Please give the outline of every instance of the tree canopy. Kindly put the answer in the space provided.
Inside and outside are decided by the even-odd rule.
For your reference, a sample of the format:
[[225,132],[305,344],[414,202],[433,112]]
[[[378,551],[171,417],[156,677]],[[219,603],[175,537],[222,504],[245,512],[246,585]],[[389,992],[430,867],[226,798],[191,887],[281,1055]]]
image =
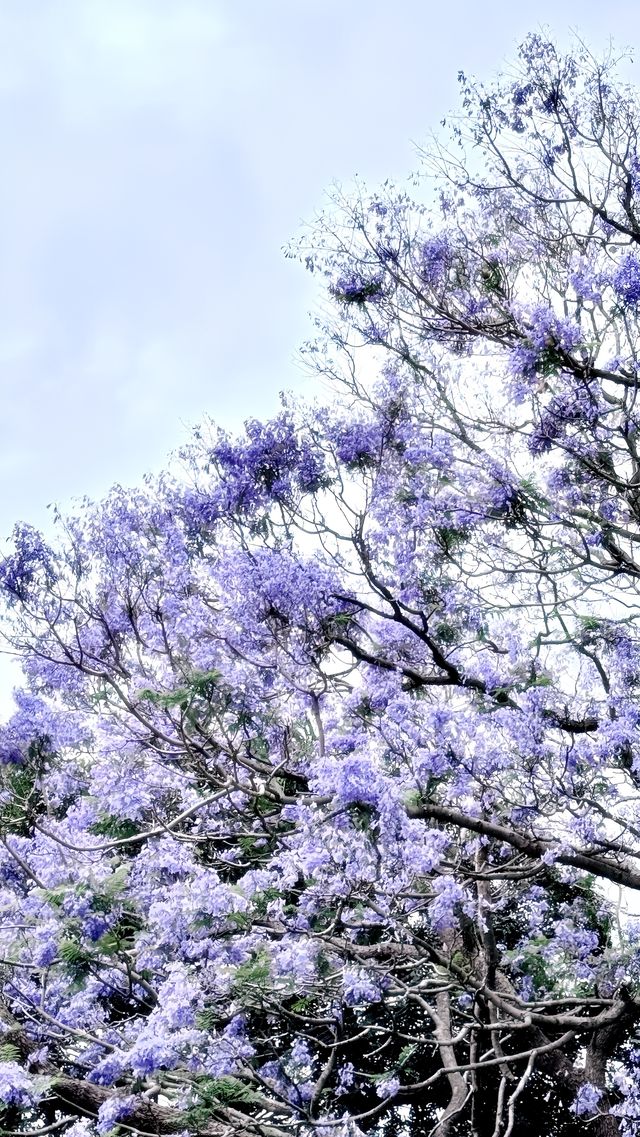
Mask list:
[[330,384],[330,396],[315,405],[288,402],[270,422],[250,421],[237,439],[205,423],[165,475],[59,518],[55,542],[21,524],[0,569],[5,643],[21,658],[25,679],[14,716],[0,733],[0,1120],[5,1134],[199,1133],[209,1137],[347,1137],[352,1134],[511,1137],[640,1134],[640,522],[640,99],[616,78],[616,59],[596,60],[582,47],[565,57],[539,36],[530,36],[512,71],[487,88],[462,76],[463,112],[450,122],[450,148],[437,139],[425,150],[414,187],[340,193],[292,251],[326,282],[326,309],[307,357]]

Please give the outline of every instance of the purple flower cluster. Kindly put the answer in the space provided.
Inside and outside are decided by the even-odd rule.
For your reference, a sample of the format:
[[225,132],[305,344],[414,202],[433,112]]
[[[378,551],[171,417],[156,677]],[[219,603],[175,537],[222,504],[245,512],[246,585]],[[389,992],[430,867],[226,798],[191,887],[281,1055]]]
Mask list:
[[576,1115],[580,1116],[586,1114],[596,1114],[598,1110],[598,1105],[603,1095],[603,1090],[589,1083],[585,1083],[579,1089],[572,1107]]
[[126,1067],[126,1061],[123,1055],[114,1051],[108,1054],[97,1063],[89,1075],[89,1080],[97,1084],[107,1086],[111,1085],[121,1077]]
[[356,422],[349,424],[344,424],[334,431],[336,442],[336,451],[338,459],[348,466],[365,466],[373,463],[380,457],[383,438],[381,431],[380,424],[376,422]]
[[249,509],[267,499],[278,500],[289,495],[296,486],[304,493],[311,493],[320,488],[326,476],[321,452],[313,449],[309,440],[300,437],[290,416],[283,414],[265,424],[250,419],[245,425],[245,439],[234,443],[222,435],[211,451],[211,458],[220,467],[226,499],[224,504],[227,509]]
[[324,453],[307,434],[297,428],[290,414],[285,412],[266,423],[250,420],[245,423],[245,435],[234,440],[221,430],[206,454],[205,475],[213,464],[220,474],[213,488],[208,478],[205,485],[195,487],[189,491],[182,490],[179,496],[179,509],[189,532],[211,527],[221,520],[238,515],[247,517],[259,510],[267,510],[275,502],[291,502],[300,495],[315,493],[329,482]]
[[356,271],[340,276],[331,287],[332,296],[346,305],[364,306],[365,304],[378,301],[384,295],[383,278],[377,275],[367,277]]
[[621,1137],[637,1137],[640,1114],[640,1051],[634,1045],[629,1056],[629,1064],[626,1070],[617,1070],[613,1079],[615,1088],[622,1096],[622,1101],[615,1103],[610,1112],[613,1116],[620,1119],[620,1129]]
[[465,911],[470,916],[473,910],[473,903],[467,891],[452,877],[445,876],[436,878],[433,888],[435,895],[428,907],[429,920],[435,931],[442,932],[458,926],[460,914]]
[[346,1006],[356,1006],[379,1002],[383,996],[379,981],[374,977],[363,970],[346,969],[343,974],[343,998]]
[[24,760],[24,756],[22,752],[17,746],[10,743],[0,743],[0,766],[17,765],[21,765]]
[[106,1134],[111,1132],[115,1127],[118,1121],[128,1116],[135,1109],[136,1099],[132,1094],[127,1096],[115,1096],[106,1100],[100,1107],[98,1111],[97,1124],[97,1132],[101,1134]]
[[598,303],[602,300],[602,292],[605,282],[605,273],[594,264],[589,263],[584,257],[578,257],[572,268],[569,279],[570,283],[580,300]]
[[560,317],[550,308],[546,305],[540,304],[527,310],[524,317],[524,321],[527,332],[527,337],[532,346],[538,351],[546,348],[557,347],[566,352],[570,352],[582,342],[583,333],[579,325],[571,319]]
[[0,1062],[0,1102],[8,1106],[15,1106],[23,1108],[29,1107],[37,1102],[39,1095],[32,1075],[28,1073],[15,1061]]
[[398,1093],[400,1089],[400,1080],[396,1077],[386,1077],[376,1085],[376,1095],[383,1100],[395,1097]]
[[640,301],[640,262],[634,254],[627,253],[620,261],[612,277],[612,284],[618,296],[630,308],[635,308]]
[[55,578],[52,554],[40,533],[30,525],[22,524],[14,527],[13,538],[14,552],[0,561],[0,588],[4,589],[13,600],[25,600],[38,574],[42,573],[49,583]]
[[423,242],[419,252],[419,273],[422,280],[432,288],[437,288],[445,282],[450,266],[452,255],[452,250],[449,238],[445,235],[438,234]]
[[553,397],[543,410],[529,438],[528,446],[531,453],[537,455],[550,451],[556,442],[564,438],[569,427],[579,425],[593,426],[598,418],[598,406],[596,400],[589,397],[589,392],[581,391],[568,391]]

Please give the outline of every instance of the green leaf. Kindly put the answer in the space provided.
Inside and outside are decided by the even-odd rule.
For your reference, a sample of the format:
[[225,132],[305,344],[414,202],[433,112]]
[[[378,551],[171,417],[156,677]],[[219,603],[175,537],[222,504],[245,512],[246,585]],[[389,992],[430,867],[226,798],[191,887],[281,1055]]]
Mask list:
[[90,832],[95,835],[117,840],[122,840],[137,835],[140,831],[140,824],[128,818],[121,818],[111,815],[106,815],[90,826]]
[[239,966],[236,970],[234,980],[234,985],[239,988],[259,986],[263,988],[270,976],[270,962],[268,954],[265,950],[259,950],[252,959]]
[[213,1031],[219,1023],[219,1016],[212,1009],[206,1009],[197,1013],[195,1017],[195,1024],[198,1029],[209,1032]]
[[226,1103],[241,1102],[250,1103],[256,1101],[256,1095],[237,1078],[227,1075],[217,1078],[206,1078],[197,1083],[196,1092],[203,1098],[216,1103]]
[[252,898],[254,907],[256,912],[259,916],[265,916],[267,909],[270,902],[281,897],[282,893],[276,887],[270,887],[258,892]]
[[63,940],[59,945],[59,955],[64,962],[73,966],[80,964],[86,964],[90,957],[84,948],[79,944],[72,940]]
[[263,1100],[240,1081],[232,1076],[228,1075],[218,1078],[203,1076],[197,1077],[192,1088],[194,1101],[184,1115],[185,1127],[196,1132],[206,1127],[211,1115],[221,1106],[242,1104],[247,1105],[256,1104]]
[[544,674],[540,674],[530,683],[527,685],[530,687],[547,687],[553,685],[553,679],[548,675]]
[[113,899],[125,891],[127,885],[129,866],[125,864],[118,867],[102,884],[100,893],[110,899]]
[[579,618],[582,629],[590,631],[597,631],[602,625],[602,620],[592,616],[585,616]]
[[210,698],[221,677],[221,672],[214,670],[198,671],[189,676],[185,684],[173,691],[167,692],[155,691],[146,687],[138,693],[138,698],[166,709],[177,707],[184,711],[188,709],[190,704],[195,697]]
[[397,1067],[401,1068],[407,1065],[411,1058],[418,1049],[418,1044],[409,1044],[401,1049],[399,1056],[398,1055]]
[[21,1053],[18,1047],[12,1043],[5,1043],[0,1045],[0,1062],[9,1062],[20,1061]]
[[313,1005],[313,999],[310,997],[304,997],[295,1000],[291,1005],[291,1009],[294,1013],[303,1014]]

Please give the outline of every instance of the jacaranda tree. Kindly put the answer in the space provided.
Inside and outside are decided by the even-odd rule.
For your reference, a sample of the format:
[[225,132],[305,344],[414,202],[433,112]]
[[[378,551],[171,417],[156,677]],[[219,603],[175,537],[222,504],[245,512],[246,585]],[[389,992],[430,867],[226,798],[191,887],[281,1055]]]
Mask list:
[[451,125],[450,150],[435,141],[424,156],[415,200],[393,187],[336,199],[304,239],[300,256],[327,282],[326,318],[309,355],[333,388],[324,404],[289,405],[270,423],[249,422],[238,440],[205,425],[168,475],[59,520],[55,544],[22,524],[1,567],[5,642],[21,658],[26,682],[0,740],[0,1123],[7,1134],[183,1133],[251,1137],[433,1134],[437,1137],[562,1137],[640,1133],[640,552],[640,100],[582,48],[569,58],[531,36],[512,74],[487,90],[462,77],[463,112]]

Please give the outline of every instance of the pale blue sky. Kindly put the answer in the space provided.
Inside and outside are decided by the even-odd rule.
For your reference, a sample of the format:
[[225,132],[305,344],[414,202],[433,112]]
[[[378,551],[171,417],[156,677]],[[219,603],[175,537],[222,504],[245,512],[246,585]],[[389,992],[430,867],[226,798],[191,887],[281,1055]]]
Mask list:
[[0,186],[0,363],[3,395],[0,423],[0,537],[20,518],[42,524],[50,501],[104,492],[113,481],[134,482],[148,469],[157,469],[204,411],[233,428],[246,416],[271,414],[281,388],[306,389],[293,357],[308,332],[313,283],[300,266],[283,258],[280,248],[314,212],[332,180],[347,182],[357,172],[370,183],[407,173],[414,163],[412,141],[419,143],[455,103],[458,69],[489,76],[510,56],[526,31],[546,23],[560,41],[576,28],[598,51],[612,34],[620,46],[640,41],[640,3],[585,0],[544,0],[533,7],[496,0],[438,0],[59,0],[0,0],[0,133],[3,171]]

